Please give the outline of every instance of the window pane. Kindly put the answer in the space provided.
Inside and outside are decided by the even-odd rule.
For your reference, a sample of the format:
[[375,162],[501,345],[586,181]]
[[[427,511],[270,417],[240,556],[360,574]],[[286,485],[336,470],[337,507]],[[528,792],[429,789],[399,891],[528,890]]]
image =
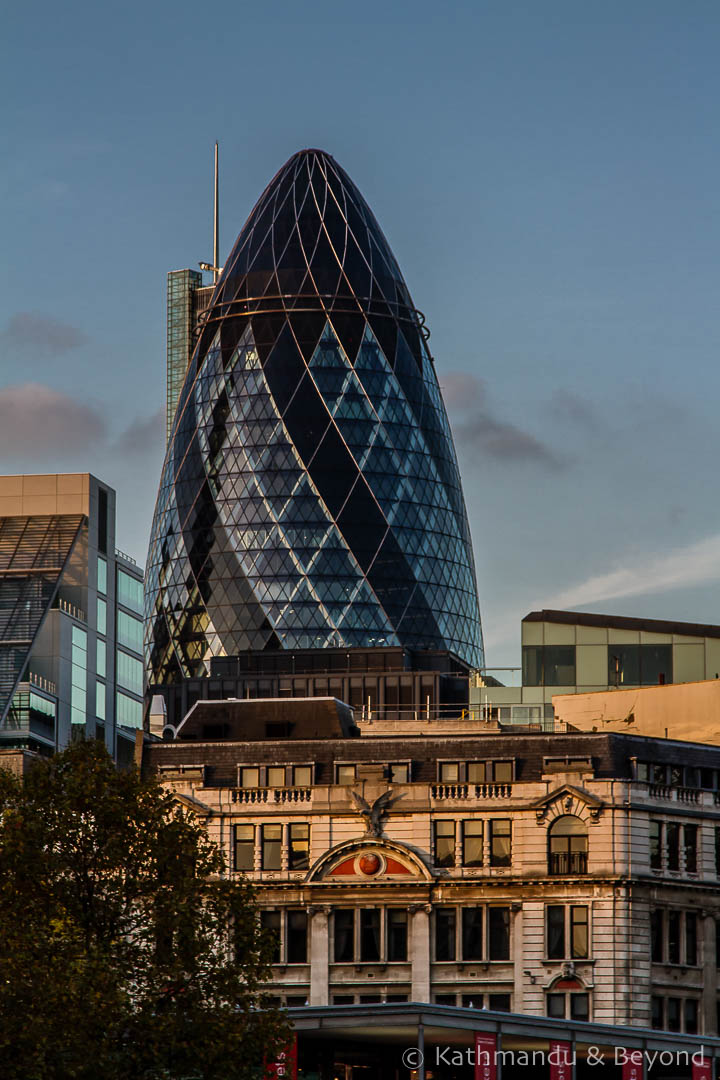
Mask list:
[[622,645],[612,644],[608,649],[608,685],[612,687],[631,686],[636,686],[640,684],[639,646],[633,645]]
[[354,910],[341,909],[334,912],[334,962],[352,962],[354,958]]
[[463,856],[463,866],[470,867],[479,867],[483,865],[483,821],[464,820],[462,824]]
[[547,994],[547,1016],[555,1018],[565,1018],[565,994]]
[[139,653],[143,652],[143,622],[125,612],[118,610],[117,615],[117,643]]
[[651,961],[655,963],[662,963],[664,959],[664,920],[662,910],[653,910],[651,913]]
[[522,681],[524,686],[539,686],[543,685],[543,672],[542,668],[543,650],[543,646],[523,646],[522,651]]
[[456,956],[456,908],[437,908],[435,914],[436,937],[435,960],[440,961],[454,961]]
[[568,686],[575,685],[575,646],[545,645],[544,650],[544,686]]
[[365,962],[372,962],[379,961],[381,956],[380,945],[380,910],[372,908],[360,909],[360,959]]
[[106,643],[102,640],[98,638],[96,644],[96,668],[98,677],[106,678]]
[[484,762],[469,762],[467,766],[467,778],[470,783],[484,783],[486,780],[486,768]]
[[107,563],[105,559],[99,557],[97,564],[97,591],[105,595],[107,594]]
[[695,825],[686,825],[683,827],[684,835],[685,857],[685,870],[689,873],[697,873],[697,867],[698,827]]
[[408,783],[409,779],[409,768],[407,763],[398,763],[390,765],[389,770],[390,781],[393,783],[402,784]]
[[500,993],[492,994],[492,992],[489,996],[488,1002],[490,1010],[509,1012],[511,1008],[511,995],[508,993]]
[[268,767],[267,772],[267,786],[272,787],[285,787],[285,767]]
[[388,950],[387,959],[391,962],[403,962],[407,960],[407,935],[408,915],[406,910],[394,909],[387,910],[387,932]]
[[650,865],[652,869],[662,869],[662,828],[661,823],[655,820],[650,820]]
[[307,912],[300,910],[292,910],[287,912],[287,963],[307,963]]
[[434,825],[435,853],[435,865],[442,867],[455,867],[455,821],[436,821]]
[[489,907],[488,912],[488,926],[489,960],[508,960],[510,956],[510,909],[506,907]]
[[571,955],[571,959],[586,959],[589,954],[588,909],[585,905],[580,906],[571,906],[570,913]]
[[513,763],[510,761],[497,761],[492,764],[493,778],[494,782],[499,783],[510,783],[513,779]]
[[686,1033],[693,1034],[697,1034],[698,1030],[698,1000],[687,998],[684,1003],[685,1022],[684,1029]]
[[457,783],[459,779],[459,764],[455,762],[442,762],[440,765],[440,781],[446,783]]
[[672,645],[640,645],[640,677],[641,685],[655,685],[672,682]]
[[667,919],[668,927],[668,963],[673,964],[680,964],[680,913],[676,911],[669,911]]
[[[312,784],[312,770],[311,766],[297,766],[293,768],[293,786],[302,787],[310,787]],[[340,783],[350,783],[354,782],[354,766],[339,767],[342,769],[351,769],[350,779],[337,781]]]
[[262,870],[280,870],[282,862],[282,826],[278,825],[262,825]]
[[260,914],[260,922],[262,930],[272,933],[273,937],[273,948],[271,960],[272,963],[279,963],[281,958],[280,954],[281,932],[281,916],[280,911],[262,910]]
[[104,721],[106,718],[106,685],[102,682],[96,679],[96,707],[95,714],[97,718]]
[[242,787],[249,787],[254,788],[259,787],[259,779],[260,775],[259,768],[255,767],[245,767],[241,769],[241,774],[240,778]]
[[663,998],[654,995],[651,1000],[652,1019],[651,1024],[653,1029],[662,1029],[664,1026],[664,1008],[663,1010],[664,1002]]
[[695,966],[697,962],[697,917],[695,913],[691,912],[685,912],[685,929],[686,939],[685,962],[688,966]]
[[310,828],[308,824],[300,823],[294,823],[289,826],[289,870],[305,870],[309,868],[309,844]]
[[105,635],[107,631],[107,602],[99,597],[97,599],[97,632],[101,634]]
[[462,912],[462,959],[468,961],[481,960],[483,956],[482,942],[483,938],[483,909],[479,907],[463,907]]
[[138,695],[143,694],[143,666],[140,660],[136,659],[117,649],[116,654],[116,681],[118,685]]
[[133,728],[142,728],[142,702],[131,698],[119,691],[116,694],[116,705],[117,723],[122,726]]
[[490,866],[511,866],[511,824],[510,819],[492,819],[490,823]]
[[235,830],[234,863],[234,869],[242,871],[248,871],[254,869],[254,826],[250,825],[236,825]]
[[680,1031],[680,1000],[676,998],[668,998],[666,1003],[667,1011],[667,1030],[676,1032]]
[[339,765],[337,768],[337,783],[341,785],[349,785],[355,782],[355,765]]
[[572,1020],[587,1021],[589,1017],[589,995],[582,993],[574,993],[570,995],[570,1011]]
[[565,907],[561,905],[548,905],[547,910],[547,929],[548,959],[565,959]]
[[117,601],[124,606],[141,615],[143,614],[143,583],[121,570],[118,570],[117,579]]
[[668,869],[672,871],[679,871],[679,855],[680,825],[673,823],[667,823],[666,828],[667,858],[668,862]]

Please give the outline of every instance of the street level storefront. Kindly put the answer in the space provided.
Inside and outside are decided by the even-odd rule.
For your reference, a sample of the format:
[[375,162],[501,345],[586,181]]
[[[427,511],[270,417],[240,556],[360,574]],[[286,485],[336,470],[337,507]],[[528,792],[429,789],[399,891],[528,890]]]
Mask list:
[[644,1029],[620,1027],[445,1006],[405,1003],[395,1004],[291,1008],[288,1012],[297,1036],[296,1058],[288,1072],[271,1073],[301,1080],[718,1080],[720,1076],[720,1039]]

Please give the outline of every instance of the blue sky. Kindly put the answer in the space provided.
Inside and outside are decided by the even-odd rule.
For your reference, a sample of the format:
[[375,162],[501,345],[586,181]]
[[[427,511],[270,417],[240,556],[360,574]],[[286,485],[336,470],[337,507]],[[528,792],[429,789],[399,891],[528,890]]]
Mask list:
[[262,188],[293,151],[306,146],[324,147],[348,170],[375,211],[432,332],[431,344],[454,428],[473,532],[489,663],[517,662],[520,616],[537,606],[553,606],[699,621],[720,622],[720,581],[718,296],[720,292],[719,6],[709,2],[533,2],[306,4],[181,3],[50,4],[42,0],[7,13],[2,51],[4,266],[0,295],[0,468],[3,472],[90,469],[118,489],[120,517],[118,544],[143,562],[163,449],[165,273],[210,257],[212,143],[221,143],[221,256],[227,253]]

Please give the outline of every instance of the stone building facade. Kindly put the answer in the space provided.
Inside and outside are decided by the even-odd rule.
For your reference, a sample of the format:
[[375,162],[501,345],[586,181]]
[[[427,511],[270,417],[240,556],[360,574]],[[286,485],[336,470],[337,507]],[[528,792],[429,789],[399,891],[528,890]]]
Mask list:
[[287,729],[291,737],[207,740],[197,737],[144,743],[144,768],[174,790],[181,802],[206,820],[208,832],[226,853],[230,877],[245,875],[258,886],[263,924],[278,935],[271,993],[287,1006],[416,1001],[703,1034],[718,1033],[716,925],[720,917],[720,749],[696,744],[607,733],[478,733],[454,725],[452,734],[441,729],[383,735],[382,725],[364,725],[359,737],[348,737],[346,728],[321,739],[302,738],[302,725]]

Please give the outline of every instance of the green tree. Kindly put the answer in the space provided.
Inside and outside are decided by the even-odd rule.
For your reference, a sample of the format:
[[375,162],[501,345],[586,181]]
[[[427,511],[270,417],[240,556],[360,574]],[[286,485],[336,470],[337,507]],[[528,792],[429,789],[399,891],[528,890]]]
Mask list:
[[54,757],[35,763],[22,782],[0,769],[0,1072],[4,1080],[105,1080],[196,1078],[238,1080],[262,1075],[262,1062],[287,1042],[288,1030],[284,1015],[271,1007],[261,990],[269,975],[272,941],[259,929],[253,891],[249,883],[226,880],[223,854],[208,838],[204,828],[153,780],[143,779],[137,770],[118,772],[104,748],[94,741],[80,741]]

